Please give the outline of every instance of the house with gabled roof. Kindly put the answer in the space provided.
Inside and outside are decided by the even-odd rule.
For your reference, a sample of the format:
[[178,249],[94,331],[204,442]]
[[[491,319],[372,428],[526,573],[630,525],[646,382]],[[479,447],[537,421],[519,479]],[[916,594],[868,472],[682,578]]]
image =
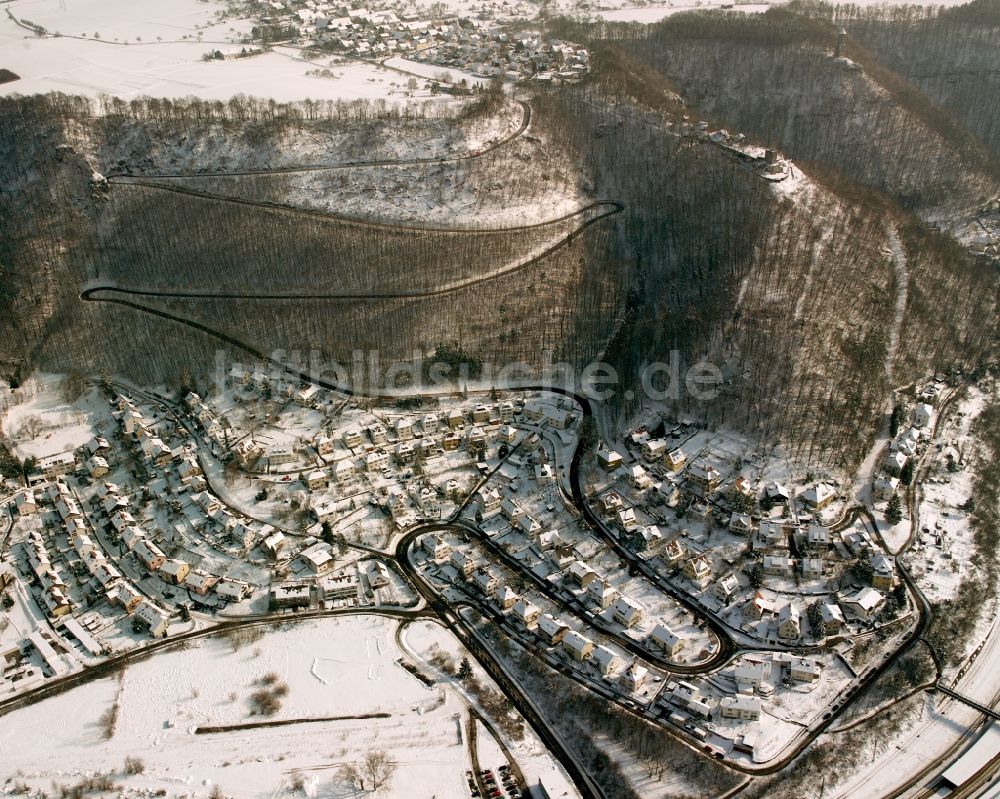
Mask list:
[[588,585],[587,594],[600,608],[604,609],[611,606],[619,597],[619,592],[602,579],[595,579]]
[[513,613],[528,629],[532,629],[537,626],[541,613],[539,608],[527,599],[521,598],[513,606]]
[[619,596],[613,606],[612,615],[615,621],[628,629],[634,627],[640,623],[643,617],[644,609],[642,605],[636,601],[626,596]]
[[594,649],[594,644],[590,639],[575,630],[568,630],[562,638],[561,643],[564,649],[576,660],[581,662],[591,656]]
[[581,588],[586,589],[598,577],[597,573],[581,560],[575,560],[569,566],[565,573],[568,580]]
[[791,603],[787,603],[779,610],[778,617],[778,634],[780,638],[791,640],[798,639],[801,634],[801,615],[797,606]]
[[618,669],[622,663],[622,659],[615,651],[604,645],[601,645],[594,648],[591,654],[591,660],[597,667],[602,676],[607,676]]
[[569,629],[566,624],[547,613],[539,617],[537,623],[537,628],[540,634],[551,644],[559,644]]
[[667,626],[661,623],[656,625],[650,634],[649,639],[652,644],[662,650],[667,657],[672,658],[676,656],[684,646],[684,640]]

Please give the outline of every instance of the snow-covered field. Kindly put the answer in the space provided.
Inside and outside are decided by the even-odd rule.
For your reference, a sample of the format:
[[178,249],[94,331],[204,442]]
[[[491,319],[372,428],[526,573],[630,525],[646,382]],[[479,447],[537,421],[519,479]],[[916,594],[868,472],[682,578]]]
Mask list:
[[[19,0],[4,5],[0,20],[0,67],[10,69],[22,79],[0,86],[0,94],[28,94],[54,91],[91,96],[107,94],[131,98],[142,96],[179,97],[225,100],[240,94],[268,97],[283,101],[383,98],[395,92],[402,98],[405,77],[367,62],[307,61],[295,49],[278,47],[262,56],[222,61],[202,61],[202,57],[211,50],[231,48],[252,26],[248,20],[218,18],[225,6],[206,0],[173,0],[168,5],[150,0]],[[40,38],[8,16],[42,27],[55,36]],[[311,74],[323,69],[325,76]],[[415,95],[427,97],[426,90]]]
[[11,394],[9,410],[0,417],[0,430],[13,442],[15,454],[20,458],[31,457],[40,458],[73,450],[87,442],[94,434],[96,421],[109,416],[106,403],[93,391],[86,393],[73,403],[66,402],[61,388],[63,375],[39,374],[33,376]]
[[[0,773],[48,790],[53,780],[70,785],[86,774],[115,772],[115,782],[131,788],[166,789],[169,795],[205,795],[217,784],[230,797],[271,797],[291,793],[292,773],[300,773],[311,796],[346,797],[357,793],[337,775],[341,764],[358,762],[369,749],[384,749],[398,765],[392,785],[378,794],[384,797],[424,796],[467,797],[465,774],[468,763],[461,721],[467,702],[446,682],[427,687],[395,662],[402,654],[394,642],[396,621],[375,617],[347,617],[286,625],[235,651],[224,638],[210,638],[129,666],[119,679],[98,680],[5,717],[0,734]],[[262,688],[269,672],[289,688],[273,720],[302,719],[386,712],[387,718],[319,722],[195,735],[197,726],[244,724],[263,720],[251,714],[250,694]],[[117,700],[120,709],[112,738],[105,741],[97,720]],[[142,757],[146,774],[129,778],[120,773],[126,756]],[[458,644],[439,627],[432,636],[457,652]]]

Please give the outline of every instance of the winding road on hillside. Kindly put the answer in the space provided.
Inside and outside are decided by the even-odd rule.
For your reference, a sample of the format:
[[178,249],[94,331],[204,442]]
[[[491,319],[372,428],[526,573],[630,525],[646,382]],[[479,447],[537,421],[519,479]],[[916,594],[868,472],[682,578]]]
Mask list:
[[[539,254],[517,264],[451,284],[416,292],[307,294],[161,290],[123,287],[109,282],[91,282],[80,292],[81,301],[114,303],[183,324],[225,342],[304,381],[349,395],[358,394],[355,389],[297,370],[266,355],[262,350],[229,334],[166,310],[142,304],[140,298],[233,300],[246,299],[284,301],[315,299],[364,301],[434,297],[493,280],[533,265],[565,246],[596,221],[621,213],[626,206],[616,201],[602,201],[557,219],[509,230],[524,230],[571,219],[590,211],[598,212]],[[445,602],[408,559],[411,547],[421,535],[437,530],[477,535],[477,527],[459,518],[460,508],[449,520],[418,523],[405,532],[395,548],[397,561],[426,603],[428,611],[409,611],[410,617],[430,611],[451,629],[504,691],[573,778],[585,799],[601,799],[604,794],[532,699],[454,605]],[[689,667],[655,661],[660,668],[680,674],[710,673],[724,666],[741,653],[769,647],[736,643],[730,631],[709,610],[662,578],[651,566],[628,549],[589,506],[581,484],[580,467],[589,450],[578,441],[570,466],[571,503],[597,536],[625,562],[687,608],[719,641],[718,650],[709,661]],[[524,117],[518,132],[480,152],[451,158],[413,159],[409,161],[351,163],[241,172],[135,176],[112,176],[111,183],[139,185],[201,198],[244,204],[282,213],[299,214],[400,231],[437,230],[471,234],[496,231],[430,228],[359,220],[276,204],[241,199],[152,182],[173,179],[271,174],[355,168],[365,166],[444,163],[478,157],[499,148],[526,132],[530,119],[530,107],[523,103]],[[836,722],[840,714],[922,637],[930,619],[930,606],[904,568],[899,570],[914,599],[918,617],[916,629],[891,653],[859,677],[823,718],[808,728],[776,758],[758,768],[728,761],[725,767],[750,775],[775,774],[784,768]],[[701,753],[700,745],[669,726],[656,709],[642,710],[619,701],[619,708],[644,720],[656,722],[689,748]],[[552,387],[540,387],[573,399],[581,408],[586,419],[596,415],[588,396]],[[867,508],[859,506],[850,510],[851,521],[866,515],[876,531],[877,525]],[[378,398],[378,391],[367,395]]]
[[518,126],[510,135],[480,149],[459,155],[449,156],[431,156],[407,159],[355,161],[340,162],[336,163],[226,171],[209,171],[174,173],[151,173],[133,174],[131,170],[111,171],[106,176],[110,182],[125,183],[133,183],[148,179],[167,180],[214,177],[246,177],[342,170],[371,167],[390,167],[456,163],[485,156],[509,144],[526,133],[530,125],[532,114],[531,106],[524,100],[512,100],[521,107],[522,117]]

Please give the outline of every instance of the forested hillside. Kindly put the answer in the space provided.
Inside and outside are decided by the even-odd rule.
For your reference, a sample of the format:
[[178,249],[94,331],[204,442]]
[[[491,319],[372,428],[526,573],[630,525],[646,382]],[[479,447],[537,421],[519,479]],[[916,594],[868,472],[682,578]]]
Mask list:
[[843,5],[797,2],[792,6],[796,11],[845,26],[849,36],[864,46],[886,66],[912,83],[980,140],[996,157],[1000,158],[1000,64],[1000,4],[995,0],[975,0],[967,5],[953,8],[888,7]]
[[781,7],[756,15],[734,15],[721,12],[675,15],[638,37],[619,44],[670,78],[687,101],[720,124],[746,133],[762,143],[777,146],[797,162],[820,164],[837,170],[846,177],[890,195],[917,212],[975,206],[995,196],[1000,188],[1000,165],[978,139],[910,83],[880,62],[872,53],[848,35],[845,60],[832,58],[838,25],[797,14]]
[[[623,378],[610,407],[622,422],[638,409],[642,370],[678,352],[682,370],[702,358],[721,366],[723,397],[698,403],[683,392],[671,409],[713,425],[730,425],[811,462],[853,464],[881,423],[890,390],[942,369],[975,367],[997,349],[997,271],[921,220],[965,213],[1000,193],[983,109],[940,106],[891,53],[908,49],[877,32],[894,21],[857,12],[852,18],[846,60],[831,56],[838,24],[851,13],[812,6],[757,15],[681,14],[651,28],[625,25],[573,26],[571,39],[589,43],[595,69],[588,81],[523,95],[525,106],[496,94],[407,112],[363,104],[287,106],[243,99],[229,104],[106,101],[99,110],[67,97],[0,100],[0,267],[0,351],[7,376],[32,367],[118,372],[141,381],[175,381],[182,370],[207,377],[217,358],[285,350],[346,363],[355,349],[378,349],[383,367],[446,342],[471,360],[541,366],[547,356],[579,366],[603,357]],[[750,143],[776,147],[793,160],[785,181],[766,181],[758,168],[707,138],[717,126],[746,134]],[[907,27],[956,39],[964,22],[945,13],[904,20]]]

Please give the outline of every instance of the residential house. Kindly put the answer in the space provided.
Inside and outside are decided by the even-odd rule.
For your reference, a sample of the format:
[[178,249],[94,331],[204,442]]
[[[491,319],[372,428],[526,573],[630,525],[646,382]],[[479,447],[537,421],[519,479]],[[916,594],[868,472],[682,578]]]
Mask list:
[[423,537],[421,541],[421,547],[430,559],[440,562],[447,558],[452,551],[450,546],[442,537],[438,532],[433,534]]
[[634,659],[623,673],[620,680],[623,687],[629,692],[635,692],[640,690],[646,682],[649,673],[647,668],[641,665]]
[[314,470],[305,475],[304,481],[307,487],[311,490],[315,490],[325,488],[327,483],[327,477],[326,473],[320,470]]
[[672,472],[676,472],[683,468],[687,461],[687,456],[682,448],[676,448],[666,454],[664,461],[667,468]]
[[834,489],[825,483],[816,483],[800,495],[801,502],[808,508],[814,511],[818,511],[823,509],[829,505],[836,497],[836,493]]
[[762,564],[764,573],[773,576],[793,576],[795,561],[790,557],[778,555],[765,555]]
[[498,432],[498,438],[500,441],[509,445],[514,443],[517,438],[517,429],[508,424],[503,425]]
[[899,451],[891,452],[887,455],[883,465],[885,471],[894,477],[899,477],[908,460],[907,456]]
[[684,640],[668,627],[663,624],[657,624],[649,635],[649,641],[655,646],[662,650],[668,658],[674,658],[684,646]]
[[685,475],[688,480],[698,492],[704,496],[709,495],[717,489],[721,479],[721,473],[712,466],[703,462],[696,462],[691,465],[686,472]]
[[576,660],[581,662],[590,657],[594,649],[594,645],[591,640],[575,630],[568,630],[563,637],[561,643],[564,649]]
[[838,605],[830,603],[824,603],[820,605],[823,632],[827,635],[833,635],[842,631],[846,624],[841,608]]
[[642,619],[644,610],[642,605],[626,596],[620,596],[613,606],[612,615],[615,621],[628,629],[637,626]]
[[734,669],[733,677],[739,690],[758,690],[771,675],[771,661],[760,657],[748,656],[741,658]]
[[780,638],[788,640],[798,639],[801,634],[801,615],[798,607],[791,603],[787,603],[779,610],[778,617],[778,634]]
[[659,460],[665,457],[667,453],[667,442],[663,439],[652,439],[642,443],[642,452],[643,456],[646,460],[651,462]]
[[127,614],[131,614],[143,600],[142,595],[130,583],[123,581],[118,581],[107,592],[108,600],[113,604],[121,606]]
[[730,518],[728,527],[729,531],[737,535],[753,535],[756,529],[756,525],[750,515],[733,512]]
[[791,680],[798,682],[816,682],[821,675],[821,667],[816,661],[808,658],[789,655],[782,653],[786,659],[785,661],[788,671],[788,675]]
[[711,576],[711,568],[706,558],[701,555],[696,555],[685,562],[683,570],[684,576],[694,583],[702,587],[706,585]]
[[778,603],[765,597],[759,590],[744,606],[742,613],[743,617],[754,621],[758,621],[762,619],[776,615],[778,611]]
[[622,463],[622,458],[620,454],[610,449],[600,449],[597,453],[597,459],[600,466],[608,471],[612,471],[620,467]]
[[169,622],[167,612],[161,609],[148,600],[144,599],[134,608],[133,615],[136,617],[146,626],[151,636],[155,638],[165,637],[167,633]]
[[873,493],[876,500],[881,501],[888,501],[897,490],[899,485],[899,480],[896,476],[891,476],[880,475],[873,483]]
[[565,573],[568,580],[583,589],[587,589],[588,587],[598,576],[596,572],[580,560],[575,560],[569,567]]
[[734,574],[730,573],[716,582],[713,588],[713,592],[718,599],[724,604],[729,604],[740,590],[740,585],[738,577]]
[[470,576],[476,567],[475,562],[467,553],[461,550],[452,550],[449,557],[449,562],[459,573],[462,577],[467,578]]
[[484,595],[489,596],[493,594],[500,585],[499,580],[495,574],[483,567],[479,567],[474,572],[471,579]]
[[518,500],[514,498],[503,498],[500,503],[500,510],[503,517],[512,525],[516,525],[525,512]]
[[166,556],[160,548],[155,543],[143,538],[138,541],[133,550],[145,567],[151,571],[155,571],[159,569],[166,560]]
[[317,542],[298,553],[300,558],[314,575],[323,575],[329,573],[333,568],[335,564],[335,559],[331,545],[325,542]]
[[37,503],[35,495],[33,491],[29,489],[20,492],[16,496],[14,502],[15,507],[19,515],[23,517],[33,514],[37,511]]
[[806,579],[823,577],[825,564],[821,558],[803,558],[800,563],[800,569],[802,577]]
[[758,697],[739,694],[741,695],[723,697],[720,703],[720,711],[723,718],[755,721],[759,720],[761,713],[761,701]]
[[201,569],[193,569],[188,574],[184,582],[186,588],[193,591],[200,596],[206,596],[211,589],[218,583],[219,578]]
[[604,645],[601,645],[594,648],[591,654],[591,660],[597,667],[602,676],[607,676],[618,669],[621,665],[622,661],[620,657],[615,651]]
[[409,418],[401,417],[395,421],[395,430],[396,436],[399,441],[407,441],[413,439],[413,422]]
[[587,590],[587,594],[600,608],[604,609],[611,606],[619,597],[619,592],[601,579],[596,579],[589,583]]
[[765,484],[765,494],[770,502],[774,504],[787,504],[792,494],[786,485],[774,481],[770,481]]
[[501,610],[506,611],[512,608],[518,602],[519,598],[518,594],[509,586],[501,585],[494,590],[494,596],[500,606]]
[[537,626],[541,613],[538,607],[526,599],[522,598],[513,605],[513,613],[524,625],[527,629],[532,629]]
[[277,557],[281,551],[286,547],[286,540],[282,532],[277,531],[263,539],[261,545],[264,550],[273,557]]
[[668,566],[672,566],[678,563],[685,557],[686,549],[682,541],[677,538],[666,543],[660,557],[666,562]]
[[178,559],[167,559],[159,566],[158,570],[163,579],[173,585],[179,585],[184,582],[190,571],[190,567],[185,561]]
[[253,588],[248,584],[242,581],[225,578],[219,581],[215,587],[215,591],[218,596],[228,600],[241,601],[252,596]]
[[652,482],[646,469],[639,464],[635,464],[630,468],[628,478],[632,486],[638,490],[644,490],[650,487]]
[[806,542],[811,547],[825,547],[829,545],[831,540],[829,528],[818,524],[811,524],[808,529],[806,535]]
[[352,478],[357,474],[357,468],[353,460],[346,458],[336,462],[333,473],[335,480],[339,483],[343,483]]
[[90,477],[94,479],[98,479],[108,474],[109,470],[109,465],[106,459],[98,454],[89,458],[84,467]]
[[[342,439],[345,446],[351,449],[361,446],[363,439],[361,430],[354,428],[349,428],[343,432]],[[329,452],[320,454],[332,454],[332,446]]]
[[872,586],[881,591],[891,591],[895,584],[895,565],[893,559],[881,553],[875,553],[869,557],[869,562],[873,569],[872,580]]
[[915,406],[912,416],[913,425],[919,429],[923,429],[931,427],[934,417],[935,412],[933,406],[927,403],[922,402]]
[[747,506],[752,508],[756,501],[757,497],[757,488],[746,478],[739,475],[730,487],[729,492],[731,499],[742,506]]
[[619,526],[624,532],[629,533],[634,532],[638,527],[638,522],[634,508],[624,508],[617,513],[617,522]]
[[561,621],[546,613],[540,616],[537,621],[537,627],[540,634],[551,644],[556,644],[560,643],[565,635],[569,630],[568,626]]
[[663,543],[664,536],[658,526],[654,525],[648,525],[639,528],[635,533],[634,538],[634,546],[637,551],[653,553],[657,551]]

